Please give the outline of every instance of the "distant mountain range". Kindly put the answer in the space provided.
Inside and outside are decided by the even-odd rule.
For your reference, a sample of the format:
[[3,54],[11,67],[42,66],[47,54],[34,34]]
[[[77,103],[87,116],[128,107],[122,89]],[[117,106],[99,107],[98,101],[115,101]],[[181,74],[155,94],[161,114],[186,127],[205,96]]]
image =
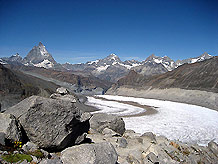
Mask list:
[[27,55],[24,59],[18,54],[8,57],[0,58],[0,64],[10,64],[30,66],[38,67],[42,67],[48,69],[52,69],[64,71],[71,71],[75,73],[83,76],[92,75],[102,80],[110,81],[111,82],[115,82],[128,74],[130,70],[134,70],[136,72],[145,76],[151,76],[164,73],[173,70],[179,66],[188,63],[193,63],[205,60],[213,57],[207,53],[205,53],[198,57],[186,59],[181,61],[179,60],[175,62],[167,56],[161,57],[156,56],[153,54],[143,61],[130,60],[122,61],[120,59],[117,55],[113,54],[110,55],[105,58],[80,64],[72,64],[68,63],[62,64],[57,63],[52,56],[47,50],[44,45],[40,42],[38,46],[34,46],[33,48]]
[[[153,76],[149,77],[143,76],[136,72],[134,70],[130,71],[128,75],[122,78],[112,87],[117,88],[121,86],[130,86],[134,88],[140,87],[152,89],[156,88],[160,89],[173,88],[177,88],[193,90],[201,90],[205,91],[216,92],[218,93],[218,55],[207,60],[190,64],[184,64],[176,69],[172,71],[167,72],[163,74]],[[190,62],[194,62],[196,60],[190,59]]]

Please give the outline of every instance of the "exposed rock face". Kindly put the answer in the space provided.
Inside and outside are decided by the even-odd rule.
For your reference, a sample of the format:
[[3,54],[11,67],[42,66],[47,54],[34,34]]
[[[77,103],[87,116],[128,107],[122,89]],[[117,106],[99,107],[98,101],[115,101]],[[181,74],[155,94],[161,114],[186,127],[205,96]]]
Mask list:
[[50,149],[48,150],[62,149],[71,145],[78,144],[83,141],[86,133],[89,129],[89,118],[92,116],[88,113],[84,113],[76,107],[74,103],[67,101],[59,99],[53,99],[45,98],[37,96],[33,96],[26,99],[14,106],[8,109],[6,112],[14,115],[19,121],[23,127],[30,141],[36,144],[41,148]]
[[10,114],[6,114],[0,113],[0,125],[1,141],[2,139],[1,144],[4,144],[4,139],[8,139],[14,141],[22,141],[21,125],[20,127],[20,125],[14,116]]
[[103,143],[91,144],[85,144],[68,148],[61,152],[61,159],[63,163],[64,164],[115,164],[117,161],[118,156],[117,155],[116,151],[112,145],[112,144],[105,142],[101,142]]
[[116,132],[122,135],[125,131],[125,124],[122,118],[119,117],[114,115],[111,115],[103,113],[96,113],[98,114],[94,114],[90,120],[90,125],[92,129],[96,130],[101,133],[105,128],[107,128],[111,129]]

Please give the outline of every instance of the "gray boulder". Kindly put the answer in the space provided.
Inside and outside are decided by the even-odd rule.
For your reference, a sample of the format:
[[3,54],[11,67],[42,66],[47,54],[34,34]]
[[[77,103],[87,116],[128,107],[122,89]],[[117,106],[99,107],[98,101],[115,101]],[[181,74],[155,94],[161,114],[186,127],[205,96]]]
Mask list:
[[111,143],[105,142],[101,142],[103,143],[91,144],[86,144],[75,146],[68,148],[61,152],[61,159],[63,163],[64,164],[114,164],[117,162],[118,156],[115,149],[114,148]]
[[218,156],[218,144],[213,141],[212,141],[208,143],[208,147],[215,155],[216,153],[217,158]]
[[35,144],[31,142],[28,142],[22,146],[22,149],[26,152],[33,152],[39,149],[39,147]]
[[22,141],[22,136],[21,127],[17,120],[16,119],[13,115],[9,114],[0,113],[0,128],[1,140],[1,144],[5,145],[5,139],[13,140],[12,141],[12,142],[15,141]]
[[25,131],[30,141],[36,144],[41,148],[47,149],[51,151],[58,149],[62,149],[75,144],[78,144],[84,140],[85,135],[88,131],[90,126],[89,123],[89,118],[92,116],[88,113],[84,113],[79,109],[73,103],[59,99],[55,99],[45,98],[37,96],[32,96],[27,98],[16,105],[8,109],[6,112],[14,115],[18,119]]
[[147,158],[143,159],[143,162],[146,164],[151,164],[160,163],[160,162],[157,156],[152,152],[151,152],[145,157]]
[[38,164],[62,164],[62,161],[58,158],[54,158],[56,159],[44,159]]
[[62,95],[57,93],[53,93],[50,97],[50,98],[55,99],[59,99],[67,101],[70,101],[71,103],[75,103],[77,100],[75,96],[71,95]]
[[56,92],[59,94],[64,95],[69,94],[69,92],[66,88],[62,87],[58,88],[57,88]]
[[122,118],[119,117],[115,115],[111,115],[103,113],[96,113],[98,114],[93,114],[92,118],[90,120],[90,125],[92,129],[96,130],[101,133],[102,133],[102,131],[106,128],[112,129],[114,131],[122,135],[125,131],[125,124]]

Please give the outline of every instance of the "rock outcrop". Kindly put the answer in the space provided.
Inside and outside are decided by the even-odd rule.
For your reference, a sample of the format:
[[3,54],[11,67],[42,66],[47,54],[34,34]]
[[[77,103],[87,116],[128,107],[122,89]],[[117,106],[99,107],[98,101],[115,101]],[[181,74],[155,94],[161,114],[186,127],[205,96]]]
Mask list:
[[91,133],[86,136],[91,139],[94,143],[109,142],[113,145],[118,155],[118,163],[121,164],[158,164],[156,163],[163,164],[182,164],[180,163],[189,164],[196,164],[200,163],[205,164],[216,164],[218,160],[218,147],[217,143],[211,141],[207,146],[203,146],[187,144],[177,141],[172,141],[163,136],[157,136],[150,132],[142,135],[135,132],[131,130],[127,130],[122,136],[112,136],[104,135],[101,133]]
[[108,128],[122,135],[125,131],[125,124],[122,118],[119,117],[114,115],[111,115],[103,113],[96,113],[98,114],[93,114],[92,118],[90,120],[90,124],[91,128],[101,133],[105,128]]
[[41,148],[47,149],[51,151],[51,150],[62,149],[73,145],[78,144],[83,141],[86,133],[89,129],[89,120],[91,116],[89,113],[84,113],[79,109],[72,102],[59,99],[55,99],[45,98],[37,96],[32,96],[26,99],[14,106],[8,109],[5,113],[12,114],[18,119],[25,131],[30,141],[36,144]]
[[0,113],[0,130],[1,136],[0,134],[1,141],[0,143],[3,145],[5,145],[5,139],[7,139],[13,141],[22,141],[22,136],[21,127],[19,123],[14,116],[10,114],[6,114]]
[[117,161],[118,157],[116,151],[113,146],[113,145],[107,142],[101,142],[103,143],[90,144],[86,144],[75,146],[68,148],[61,152],[61,159],[63,163],[64,164],[115,164]]

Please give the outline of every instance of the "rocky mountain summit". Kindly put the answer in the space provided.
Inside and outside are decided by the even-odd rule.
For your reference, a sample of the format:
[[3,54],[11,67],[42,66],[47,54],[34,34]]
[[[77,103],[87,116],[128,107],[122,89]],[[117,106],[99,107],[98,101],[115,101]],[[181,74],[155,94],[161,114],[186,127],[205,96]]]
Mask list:
[[28,66],[42,67],[47,68],[54,68],[58,67],[58,63],[56,62],[52,56],[47,50],[45,46],[40,42],[39,42],[38,46],[34,46],[30,52],[29,52],[25,58],[22,58],[17,52],[16,54],[11,56],[12,57],[5,57],[0,59],[6,63],[4,64],[22,64]]
[[43,45],[40,41],[38,46],[34,46],[33,48],[27,55],[23,60],[22,62],[23,64],[32,66],[48,68],[54,68],[57,63],[51,55],[47,50],[44,45]]
[[95,114],[89,114],[94,110],[87,110],[76,95],[70,95],[68,91],[63,88],[59,88],[55,94],[51,95],[51,98],[46,98],[35,96],[26,99],[14,106],[6,110],[6,112],[0,114],[0,159],[1,163],[9,163],[16,162],[25,164],[30,163],[49,164],[47,163],[66,164],[83,164],[87,163],[94,164],[147,164],[151,163],[156,164],[178,164],[182,163],[191,164],[196,163],[209,164],[207,163],[216,164],[218,160],[218,144],[212,141],[206,146],[193,145],[186,143],[182,143],[178,141],[172,141],[163,136],[157,136],[151,132],[147,132],[143,134],[138,134],[131,130],[126,130],[124,120],[118,116],[101,113]]

